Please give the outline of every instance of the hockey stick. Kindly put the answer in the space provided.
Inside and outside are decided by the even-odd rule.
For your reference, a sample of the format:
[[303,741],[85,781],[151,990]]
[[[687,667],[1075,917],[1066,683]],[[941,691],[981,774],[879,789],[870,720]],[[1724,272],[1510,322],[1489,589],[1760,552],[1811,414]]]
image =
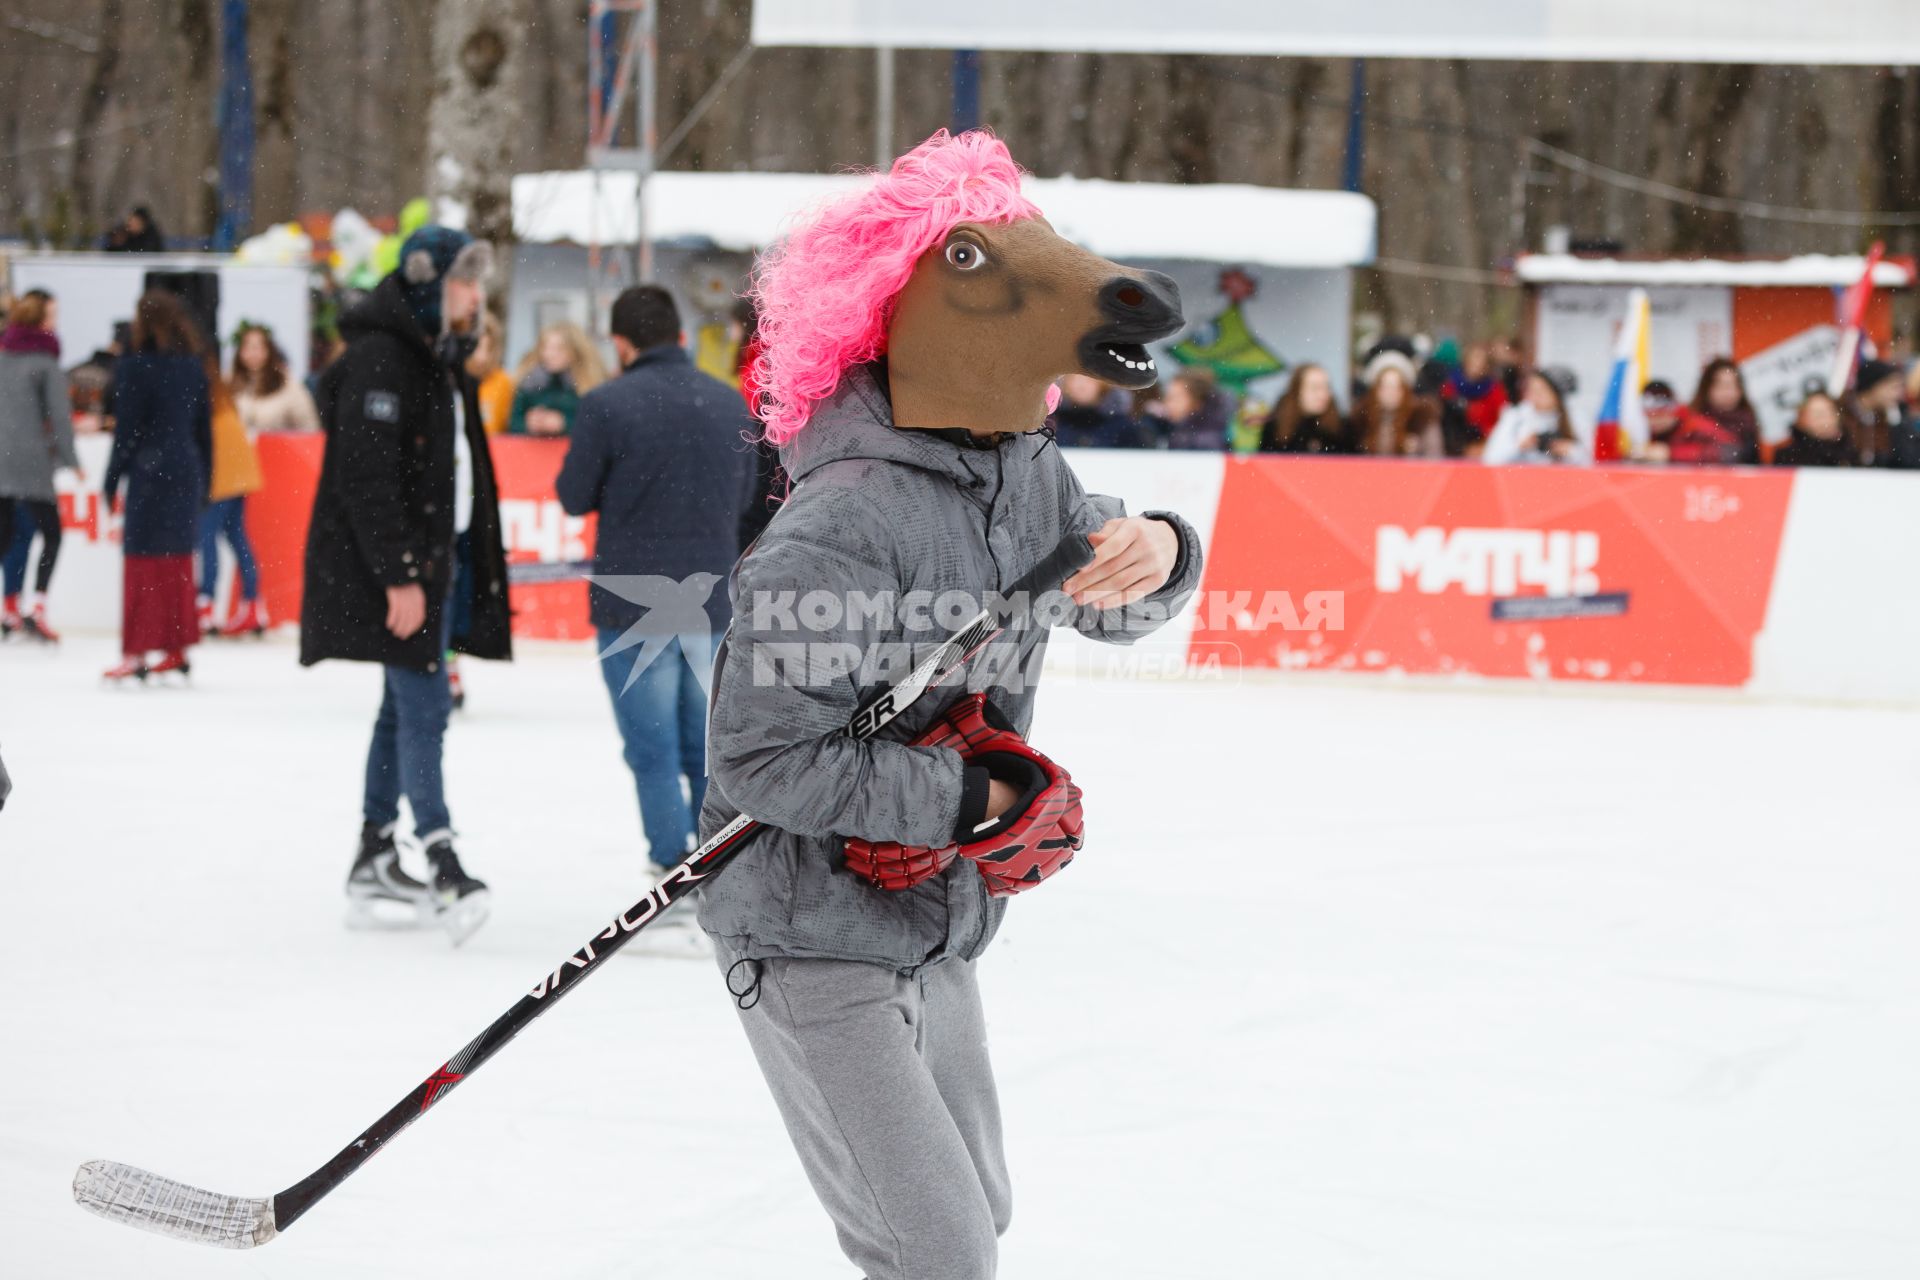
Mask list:
[[[202,1190],[128,1165],[106,1161],[90,1161],[78,1169],[73,1186],[76,1203],[99,1216],[156,1233],[221,1248],[245,1249],[269,1243],[536,1019],[643,928],[718,872],[762,827],[743,813],[732,820],[664,877],[649,894],[620,915],[323,1166],[278,1194],[265,1198],[236,1197]],[[1006,609],[990,603],[899,681],[864,701],[845,728],[848,735],[861,741],[879,732],[930,688],[939,685],[1018,618],[1025,618],[1030,599],[1054,590],[1094,556],[1091,544],[1084,535],[1070,535],[1005,594]]]

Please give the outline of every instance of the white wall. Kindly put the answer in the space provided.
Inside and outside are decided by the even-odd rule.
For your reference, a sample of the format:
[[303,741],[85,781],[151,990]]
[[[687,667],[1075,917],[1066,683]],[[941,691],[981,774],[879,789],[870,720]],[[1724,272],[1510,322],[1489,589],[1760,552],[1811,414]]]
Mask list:
[[11,284],[15,294],[34,288],[46,289],[59,302],[58,328],[64,366],[72,366],[109,343],[115,321],[131,321],[148,270],[216,270],[219,274],[221,295],[218,318],[222,348],[243,319],[271,326],[297,380],[306,378],[309,364],[310,304],[307,271],[299,267],[236,264],[230,259],[205,255],[114,254],[47,254],[18,256],[11,263]]
[[1855,701],[1920,702],[1920,592],[1913,587],[1912,559],[1920,543],[1920,476],[1905,473],[1803,470],[1796,477],[1765,622],[1756,640],[1751,691],[1763,694]]

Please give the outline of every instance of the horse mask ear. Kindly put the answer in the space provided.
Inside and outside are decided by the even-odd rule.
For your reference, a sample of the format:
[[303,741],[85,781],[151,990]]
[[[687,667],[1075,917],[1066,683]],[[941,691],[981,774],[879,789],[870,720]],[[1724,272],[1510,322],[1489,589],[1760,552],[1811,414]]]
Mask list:
[[[977,433],[1025,432],[1039,429],[1060,398],[1055,380],[1079,371],[1119,385],[1151,386],[1153,369],[1142,344],[1173,334],[1181,324],[1178,296],[1171,281],[1109,262],[1059,236],[1042,217],[989,225],[961,223],[923,254],[897,299],[888,331],[888,370],[896,426],[915,428],[964,428]],[[1111,349],[1117,341],[1134,360],[1122,367]]]

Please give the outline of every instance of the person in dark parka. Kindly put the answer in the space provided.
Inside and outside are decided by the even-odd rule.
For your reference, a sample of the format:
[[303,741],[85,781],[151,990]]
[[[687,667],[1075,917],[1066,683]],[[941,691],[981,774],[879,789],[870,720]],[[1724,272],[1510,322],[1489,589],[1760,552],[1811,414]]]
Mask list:
[[[348,349],[321,379],[317,400],[327,439],[306,549],[300,661],[306,666],[331,658],[381,663],[385,669],[383,698],[368,758],[360,849],[347,883],[356,908],[376,900],[401,901],[425,915],[461,905],[456,932],[476,927],[485,909],[484,884],[466,873],[455,854],[442,774],[442,744],[452,702],[444,659],[449,645],[479,658],[511,658],[506,570],[494,477],[474,386],[463,369],[484,306],[490,247],[456,230],[431,225],[415,231],[401,247],[400,266],[340,322]],[[432,866],[432,888],[401,871],[394,836],[402,793],[410,804],[415,832]],[[458,576],[466,598],[453,598],[457,539],[468,542],[472,572]]]
[[[152,289],[137,304],[133,335],[134,350],[119,360],[116,372],[117,424],[103,488],[108,502],[116,501],[124,481],[122,662],[105,673],[113,681],[190,670],[185,651],[200,638],[194,595],[192,559],[209,482],[211,401],[198,332],[178,296]],[[163,660],[149,667],[146,654],[161,651]]]
[[624,372],[583,397],[556,489],[563,507],[571,515],[599,514],[594,576],[635,579],[613,591],[595,581],[589,609],[599,637],[602,669],[638,794],[644,830],[656,872],[676,866],[691,846],[705,789],[705,706],[715,638],[727,628],[731,608],[721,585],[742,549],[743,517],[761,493],[752,438],[758,431],[739,392],[696,368],[680,345],[681,321],[671,294],[655,285],[625,289],[612,307],[610,329]]

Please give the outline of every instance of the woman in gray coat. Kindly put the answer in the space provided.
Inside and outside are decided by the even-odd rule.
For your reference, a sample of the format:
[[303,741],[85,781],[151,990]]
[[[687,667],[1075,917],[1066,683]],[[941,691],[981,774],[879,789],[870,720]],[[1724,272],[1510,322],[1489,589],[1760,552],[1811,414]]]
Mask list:
[[0,608],[0,635],[19,630],[46,642],[58,638],[46,621],[45,599],[60,547],[61,530],[53,479],[56,466],[79,472],[65,380],[59,365],[59,343],[55,336],[56,304],[48,293],[36,289],[23,295],[8,313],[6,330],[0,333],[0,556],[4,555],[16,528],[16,509],[26,512],[43,543],[33,586],[37,598],[23,611],[19,597],[7,596]]

